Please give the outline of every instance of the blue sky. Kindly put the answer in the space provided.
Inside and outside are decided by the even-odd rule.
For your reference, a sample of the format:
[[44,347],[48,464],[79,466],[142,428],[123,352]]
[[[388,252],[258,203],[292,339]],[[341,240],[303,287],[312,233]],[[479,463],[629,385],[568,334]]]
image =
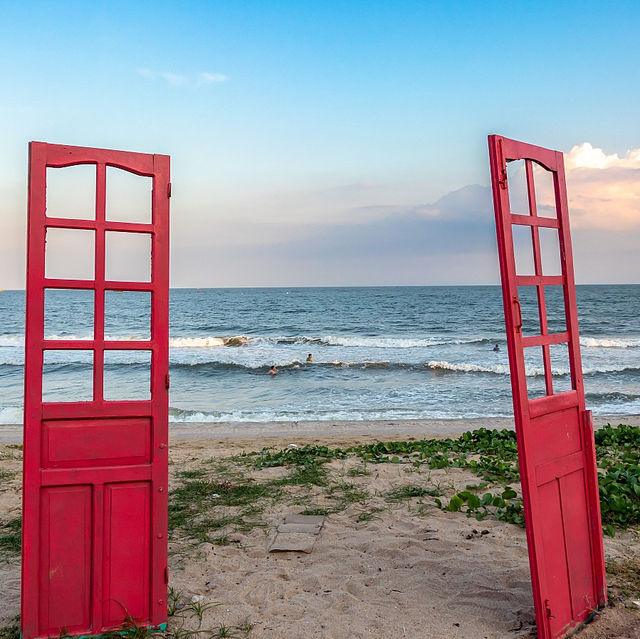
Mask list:
[[640,95],[639,7],[636,2],[492,3],[466,2],[353,2],[40,3],[0,3],[0,67],[3,91],[0,106],[0,288],[21,287],[23,280],[27,141],[33,140],[171,154],[173,177],[173,284],[180,286],[490,283],[498,281],[491,211],[485,192],[464,190],[465,212],[440,206],[439,220],[423,212],[463,188],[488,185],[487,134],[498,133],[567,152],[587,142],[610,158],[599,166],[579,165],[570,189],[604,180],[616,194],[625,185],[624,220],[602,225],[590,209],[599,197],[576,201],[579,222],[574,233],[578,281],[640,281],[640,196],[632,181],[640,182],[640,165],[628,151],[640,148],[637,108]]

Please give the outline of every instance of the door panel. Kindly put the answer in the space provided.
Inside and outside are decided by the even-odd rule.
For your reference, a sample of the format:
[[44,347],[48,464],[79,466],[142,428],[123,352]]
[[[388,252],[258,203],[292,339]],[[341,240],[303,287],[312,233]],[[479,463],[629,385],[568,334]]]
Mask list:
[[122,622],[123,610],[135,619],[147,619],[150,611],[149,591],[150,545],[149,537],[151,505],[151,482],[106,484],[104,497],[105,565],[109,567],[105,573],[104,596],[105,610],[104,614],[105,626],[117,625]]
[[[576,301],[563,157],[561,153],[496,136],[489,136],[492,184],[516,430],[534,600],[539,637],[546,639],[565,636],[606,603],[605,579],[594,441],[591,414],[585,408]],[[527,368],[526,349],[542,349],[543,396],[532,398]],[[509,162],[521,161],[522,180],[526,198],[511,198],[519,202],[516,214],[511,212],[510,183],[518,174],[506,171]],[[559,345],[565,345],[569,368],[562,380],[552,375]],[[530,306],[534,298],[537,306],[537,329],[523,328],[523,307],[526,300],[527,318],[532,315]],[[554,187],[546,195],[535,187],[544,179]],[[558,291],[561,287],[565,322],[558,317]],[[516,259],[524,244],[529,254],[525,261]],[[536,287],[536,296],[522,294],[528,287]],[[549,321],[547,302],[554,308],[553,321]],[[525,262],[528,270],[520,272]]]
[[[30,147],[29,176],[23,506],[22,627],[24,639],[57,635],[63,631],[87,636],[120,626],[131,615],[139,625],[160,626],[166,622],[168,423],[169,157],[31,142]],[[147,339],[114,339],[105,330],[105,296],[111,301],[118,292],[134,292],[150,302]],[[107,168],[125,172],[130,180],[142,181],[148,214],[126,222],[124,213],[107,220]],[[131,355],[149,362],[143,397],[136,401],[111,401],[105,390],[105,379],[120,381],[110,362],[114,354],[116,362]],[[47,200],[47,177],[80,165],[88,182],[91,206],[75,209],[71,190],[55,190],[57,202]],[[84,291],[83,329],[58,325],[45,336],[46,304],[59,303],[75,291]],[[116,280],[107,279],[106,263],[121,254],[109,254],[108,236],[124,236],[125,262],[120,262]],[[72,384],[64,381],[48,363],[82,356]],[[122,265],[143,263],[146,277],[140,278]],[[82,401],[74,401],[79,387],[86,389]],[[87,330],[87,318],[92,316],[92,326]],[[43,398],[43,374],[47,382]]]
[[92,529],[91,486],[65,486],[41,488],[41,498],[40,537],[41,541],[41,606],[40,615],[42,634],[59,634],[59,628],[66,627],[71,631],[87,627],[90,619],[91,569],[91,533]]

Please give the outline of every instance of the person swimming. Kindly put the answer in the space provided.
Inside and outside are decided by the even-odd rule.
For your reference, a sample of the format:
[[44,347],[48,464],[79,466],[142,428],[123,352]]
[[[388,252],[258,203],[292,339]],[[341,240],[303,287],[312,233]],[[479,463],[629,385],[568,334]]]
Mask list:
[[496,343],[493,349],[494,352],[498,352],[500,351],[500,347],[498,343]]
[[312,362],[312,355],[313,354],[309,353],[306,359],[307,364]]
[[277,369],[275,365],[273,365],[269,370],[269,374],[272,375],[277,375],[278,373]]

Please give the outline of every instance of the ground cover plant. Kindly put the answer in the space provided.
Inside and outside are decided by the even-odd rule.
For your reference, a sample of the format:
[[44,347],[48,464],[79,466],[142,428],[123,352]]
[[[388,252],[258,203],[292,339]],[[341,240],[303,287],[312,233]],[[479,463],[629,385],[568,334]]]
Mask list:
[[[267,449],[247,455],[253,458],[255,468],[268,468],[277,466],[304,467],[320,466],[331,460],[356,456],[366,464],[409,464],[415,468],[425,467],[432,469],[459,468],[470,470],[481,478],[481,483],[467,485],[465,490],[456,492],[446,500],[439,499],[442,493],[438,487],[406,486],[396,495],[390,496],[390,501],[406,498],[432,496],[437,507],[453,512],[460,511],[479,520],[490,516],[510,523],[524,525],[523,505],[517,486],[519,479],[517,442],[514,431],[481,428],[465,433],[457,439],[448,438],[398,442],[385,442],[342,449],[323,446],[308,446],[277,451]],[[624,529],[640,523],[640,427],[621,425],[615,426],[607,425],[595,432],[603,528],[606,535],[614,536],[617,529]],[[351,470],[349,476],[357,476]]]
[[[170,547],[174,569],[180,568],[180,558],[202,550],[207,545],[241,545],[248,535],[265,536],[273,532],[283,512],[329,515],[344,512],[354,526],[365,526],[383,516],[384,512],[403,507],[416,517],[427,517],[436,510],[461,514],[477,520],[496,519],[520,526],[524,523],[519,483],[517,446],[514,431],[480,428],[457,437],[380,443],[337,448],[315,445],[261,450],[231,457],[206,459],[195,457],[170,467],[169,516]],[[626,529],[640,531],[640,427],[607,425],[595,432],[603,531],[610,536]],[[209,637],[245,637],[251,632],[251,623],[202,629],[198,620],[215,604],[189,598],[173,591],[168,601],[172,617],[168,634],[173,639],[188,639],[201,633]],[[607,564],[613,599],[620,601],[640,599],[637,557],[617,558]],[[20,518],[13,515],[0,517],[0,556],[5,561],[18,562],[20,549]],[[21,450],[4,447],[4,456],[11,476],[0,476],[0,491],[19,489],[19,475],[14,477]],[[393,487],[377,490],[376,477],[393,467]],[[18,625],[14,623],[0,629],[0,639],[15,639]],[[127,631],[141,637],[145,629],[131,627]]]

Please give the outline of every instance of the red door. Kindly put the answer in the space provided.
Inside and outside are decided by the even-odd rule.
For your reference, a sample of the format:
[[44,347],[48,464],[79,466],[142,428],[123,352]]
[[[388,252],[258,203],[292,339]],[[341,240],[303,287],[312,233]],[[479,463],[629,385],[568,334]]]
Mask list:
[[[22,630],[25,638],[70,634],[93,635],[118,626],[129,616],[141,625],[158,626],[166,623],[167,563],[169,200],[169,157],[31,142],[29,172],[24,441],[22,588]],[[90,177],[91,210],[76,217],[53,216],[48,204],[47,183],[52,172],[63,172],[82,164]],[[114,318],[110,309],[116,292],[123,296],[144,295],[149,301],[148,335],[142,339],[114,339],[105,333],[105,311],[110,323]],[[107,176],[116,173],[148,183],[148,220],[141,222],[116,221],[111,214]],[[46,336],[45,325],[50,316],[49,300],[65,300],[89,295],[92,335]],[[78,237],[85,242],[90,258],[90,275],[49,275],[49,258],[57,253],[65,263],[78,258],[68,239]],[[78,357],[85,362],[85,376],[71,387],[53,384],[55,399],[49,402],[50,361],[76,361]],[[128,399],[126,388],[120,387],[111,362],[123,357],[144,362],[136,367],[146,381],[138,398]],[[127,260],[147,262],[148,276],[132,282],[126,274]],[[115,248],[122,244],[147,247],[140,256],[127,251],[123,262]],[[83,401],[72,401],[84,384],[89,389]],[[70,194],[66,202],[71,210],[75,204]]]
[[[489,150],[516,429],[528,544],[538,636],[545,639],[565,636],[607,602],[594,441],[590,410],[586,412],[579,342],[575,288],[563,159],[562,153],[495,136],[489,136]],[[516,175],[508,178],[507,163],[521,160],[521,201],[516,192]],[[538,356],[538,367],[531,364],[531,356]]]

